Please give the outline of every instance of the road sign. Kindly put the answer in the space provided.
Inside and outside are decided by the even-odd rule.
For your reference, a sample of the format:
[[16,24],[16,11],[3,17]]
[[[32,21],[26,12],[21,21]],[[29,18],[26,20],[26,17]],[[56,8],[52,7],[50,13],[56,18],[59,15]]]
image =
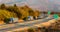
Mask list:
[[58,19],[59,18],[58,14],[54,14],[53,18],[54,16],[54,19]]
[[51,13],[51,11],[48,11],[48,15],[52,14]]

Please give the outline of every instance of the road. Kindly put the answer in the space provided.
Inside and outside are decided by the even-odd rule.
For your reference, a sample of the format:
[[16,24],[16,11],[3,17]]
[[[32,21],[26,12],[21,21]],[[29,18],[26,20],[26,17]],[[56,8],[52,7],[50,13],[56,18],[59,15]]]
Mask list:
[[13,26],[8,25],[10,24],[2,25],[0,27],[0,32],[9,31],[11,31],[18,28],[30,27],[31,27],[36,24],[40,24],[41,23],[46,22],[53,19],[54,18],[48,17],[47,18],[41,19],[36,20],[27,22],[21,23],[16,23],[11,25]]

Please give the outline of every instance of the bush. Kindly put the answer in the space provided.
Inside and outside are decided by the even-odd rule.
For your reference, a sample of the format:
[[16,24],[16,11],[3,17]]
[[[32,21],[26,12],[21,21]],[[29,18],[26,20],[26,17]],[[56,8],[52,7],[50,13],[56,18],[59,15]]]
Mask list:
[[33,28],[29,28],[28,31],[29,32],[34,32]]
[[9,24],[10,19],[9,18],[5,18],[4,21],[6,24]]
[[23,17],[23,20],[27,20],[28,18],[29,17],[25,17],[24,19]]

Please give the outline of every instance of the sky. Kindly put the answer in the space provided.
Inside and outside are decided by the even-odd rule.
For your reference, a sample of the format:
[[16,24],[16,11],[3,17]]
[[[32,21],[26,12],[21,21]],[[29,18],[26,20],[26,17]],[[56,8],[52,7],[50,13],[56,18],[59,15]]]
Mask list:
[[18,6],[21,6],[26,4],[31,7],[31,8],[40,10],[41,11],[47,11],[48,10],[53,11],[60,12],[60,0],[0,0],[0,4],[3,3],[8,4],[6,5],[11,5],[16,3]]

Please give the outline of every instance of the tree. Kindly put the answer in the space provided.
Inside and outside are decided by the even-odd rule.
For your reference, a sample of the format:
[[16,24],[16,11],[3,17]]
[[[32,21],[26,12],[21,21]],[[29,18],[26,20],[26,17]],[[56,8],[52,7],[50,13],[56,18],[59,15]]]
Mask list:
[[19,8],[18,10],[17,6],[13,5],[15,6],[9,6],[7,9],[8,11],[16,13],[17,17],[20,18],[22,14],[21,15]]
[[30,10],[28,11],[30,16],[33,16],[34,15],[34,11],[32,9],[28,9]]
[[10,12],[6,10],[0,10],[0,19],[4,20],[4,18],[16,17],[16,14],[12,12]]
[[35,11],[34,12],[34,16],[39,16],[40,14],[41,13],[37,10]]
[[5,4],[1,4],[0,8],[3,9],[7,8],[6,7]]
[[17,7],[16,3],[15,5],[14,3],[14,7]]
[[29,10],[27,6],[26,5],[22,7],[20,7],[20,10],[19,8],[21,15],[22,13],[22,17],[20,18],[25,19],[27,20],[27,19],[29,15],[28,9]]

